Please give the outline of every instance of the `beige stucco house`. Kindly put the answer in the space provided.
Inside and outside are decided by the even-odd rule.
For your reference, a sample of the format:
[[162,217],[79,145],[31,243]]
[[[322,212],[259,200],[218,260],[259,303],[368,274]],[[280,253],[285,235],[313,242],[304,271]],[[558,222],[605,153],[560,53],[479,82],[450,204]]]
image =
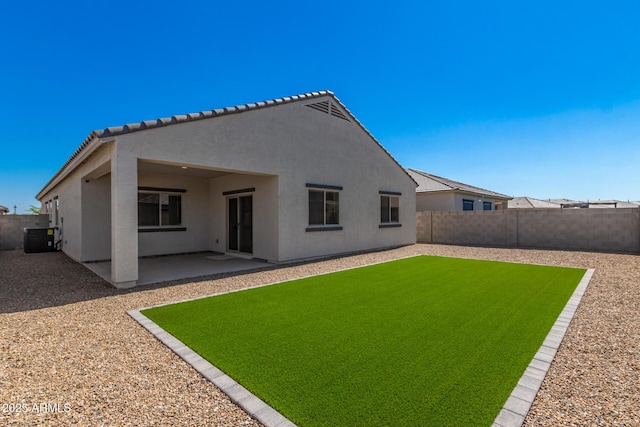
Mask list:
[[418,185],[416,189],[416,211],[461,211],[484,210],[496,210],[507,209],[507,203],[512,197],[499,193],[449,179],[414,169],[407,169],[408,174],[415,180]]
[[116,287],[134,286],[138,277],[138,258],[146,256],[204,251],[213,251],[279,262],[415,243],[415,182],[406,172],[331,92],[323,91],[267,101],[108,128],[92,132],[37,196],[54,226],[63,251],[78,262],[111,260],[111,280]]

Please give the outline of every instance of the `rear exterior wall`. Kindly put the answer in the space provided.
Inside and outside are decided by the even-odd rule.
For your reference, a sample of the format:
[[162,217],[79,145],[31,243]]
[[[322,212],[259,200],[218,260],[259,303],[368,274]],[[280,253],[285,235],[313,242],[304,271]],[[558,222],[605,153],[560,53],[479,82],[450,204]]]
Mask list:
[[[303,101],[274,107],[256,110],[122,135],[118,137],[118,144],[126,144],[132,154],[150,161],[190,165],[197,167],[228,171],[235,174],[259,174],[277,176],[277,200],[274,204],[277,213],[267,213],[272,218],[276,218],[277,250],[270,249],[267,258],[283,261],[415,243],[415,184],[399,165],[356,123],[328,115],[305,106]],[[343,230],[308,232],[308,184],[340,186],[340,224]],[[401,228],[380,228],[380,191],[391,191],[401,193],[400,204]],[[220,241],[220,232],[216,231],[209,239]],[[188,149],[184,149],[184,141],[188,141]],[[319,102],[322,98],[311,101]]]

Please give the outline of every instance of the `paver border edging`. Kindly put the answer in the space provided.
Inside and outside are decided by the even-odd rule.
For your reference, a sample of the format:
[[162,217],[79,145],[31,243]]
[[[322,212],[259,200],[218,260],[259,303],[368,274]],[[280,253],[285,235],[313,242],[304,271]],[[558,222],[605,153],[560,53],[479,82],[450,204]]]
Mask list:
[[126,312],[131,317],[202,375],[223,391],[233,402],[239,406],[251,416],[267,427],[296,427],[296,425],[263,401],[254,395],[222,371],[200,356],[187,346],[144,315],[138,310],[130,310]]
[[564,336],[591,279],[596,270],[588,268],[581,280],[551,329],[545,340],[527,368],[498,415],[491,427],[518,427],[522,426],[555,356]]

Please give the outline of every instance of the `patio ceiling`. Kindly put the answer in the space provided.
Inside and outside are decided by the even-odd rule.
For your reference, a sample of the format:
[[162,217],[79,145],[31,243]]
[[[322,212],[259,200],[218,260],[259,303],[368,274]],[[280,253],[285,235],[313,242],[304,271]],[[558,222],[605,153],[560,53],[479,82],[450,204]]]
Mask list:
[[231,174],[232,172],[218,170],[214,170],[176,164],[167,164],[141,160],[138,164],[138,172],[141,173],[168,174],[174,175],[189,176],[204,178],[214,178]]

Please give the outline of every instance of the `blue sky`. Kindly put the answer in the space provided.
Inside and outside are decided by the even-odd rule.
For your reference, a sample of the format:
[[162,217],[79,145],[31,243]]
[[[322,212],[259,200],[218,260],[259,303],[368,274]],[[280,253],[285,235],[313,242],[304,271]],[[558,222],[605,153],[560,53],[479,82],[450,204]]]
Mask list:
[[8,2],[0,16],[0,141],[0,204],[22,212],[37,201],[33,198],[93,129],[320,90],[331,89],[401,164],[510,195],[549,198],[640,200],[640,30],[640,5],[637,1],[435,2],[321,1],[170,2],[72,1]]

